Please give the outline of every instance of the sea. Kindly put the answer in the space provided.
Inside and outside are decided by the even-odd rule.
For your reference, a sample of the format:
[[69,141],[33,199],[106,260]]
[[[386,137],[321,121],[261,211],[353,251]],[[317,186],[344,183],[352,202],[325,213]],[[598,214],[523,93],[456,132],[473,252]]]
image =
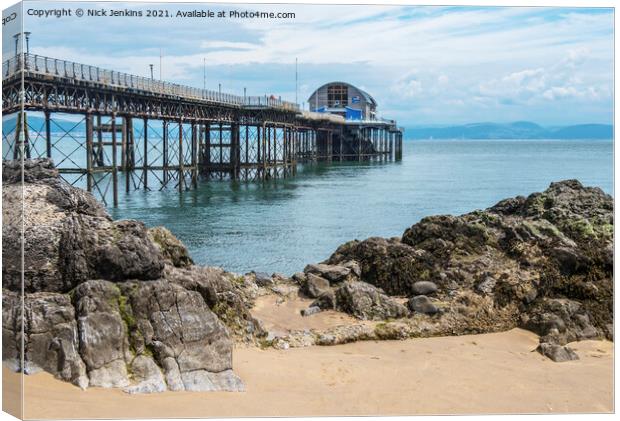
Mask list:
[[181,193],[175,190],[153,191],[135,191],[121,197],[120,206],[108,208],[114,219],[138,218],[149,226],[166,226],[188,247],[193,260],[198,264],[216,266],[238,273],[253,271],[289,274],[303,270],[306,264],[325,260],[340,245],[350,240],[379,236],[384,237],[401,236],[405,229],[426,216],[438,214],[457,215],[492,206],[501,199],[544,190],[552,182],[567,179],[577,179],[585,185],[598,187],[613,195],[613,140],[479,140],[459,139],[455,140],[410,140],[404,142],[403,160],[395,162],[367,162],[300,165],[297,177],[261,183],[221,181],[200,182],[198,189]]

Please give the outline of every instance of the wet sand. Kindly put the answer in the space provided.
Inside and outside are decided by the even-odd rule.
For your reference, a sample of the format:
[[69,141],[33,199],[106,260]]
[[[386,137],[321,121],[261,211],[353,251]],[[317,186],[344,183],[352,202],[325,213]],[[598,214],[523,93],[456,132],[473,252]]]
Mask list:
[[[532,351],[539,343],[535,334],[517,329],[507,332],[470,336],[417,339],[402,341],[361,342],[338,346],[301,348],[282,351],[271,349],[241,348],[234,351],[234,369],[246,383],[247,391],[242,393],[222,393],[171,392],[149,395],[128,395],[119,390],[94,388],[83,391],[69,384],[56,380],[46,372],[25,377],[25,418],[115,418],[280,416],[513,413],[613,412],[613,343],[605,341],[588,341],[572,344],[582,358],[578,361],[555,363]],[[6,383],[17,386],[20,376],[3,368]]]

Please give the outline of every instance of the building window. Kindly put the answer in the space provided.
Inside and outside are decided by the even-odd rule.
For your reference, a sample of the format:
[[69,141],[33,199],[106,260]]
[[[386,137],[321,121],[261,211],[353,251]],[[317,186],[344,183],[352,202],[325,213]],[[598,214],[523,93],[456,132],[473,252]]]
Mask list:
[[342,108],[348,104],[348,87],[345,85],[331,85],[327,87],[328,95],[328,107],[332,108],[335,107],[342,107]]

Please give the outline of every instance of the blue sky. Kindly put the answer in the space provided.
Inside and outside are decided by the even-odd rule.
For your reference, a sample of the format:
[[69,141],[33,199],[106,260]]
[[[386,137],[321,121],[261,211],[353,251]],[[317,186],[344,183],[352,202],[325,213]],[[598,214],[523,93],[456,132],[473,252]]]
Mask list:
[[[224,91],[241,94],[246,86],[250,95],[274,94],[290,100],[295,100],[295,57],[299,62],[299,99],[304,102],[315,88],[328,81],[343,80],[365,89],[375,97],[383,116],[398,119],[401,125],[450,124],[486,121],[502,122],[528,120],[545,125],[565,125],[581,123],[611,123],[613,116],[613,11],[609,9],[516,8],[287,5],[175,5],[166,5],[167,10],[264,10],[295,13],[295,18],[282,20],[170,18],[166,19],[73,17],[67,18],[25,18],[25,29],[31,31],[31,52],[148,76],[150,63],[155,64],[155,77],[159,76],[159,50],[163,51],[163,79],[199,87],[203,86],[203,59],[207,59],[207,88],[216,89],[221,82]],[[25,9],[48,9],[52,7],[124,9],[143,10],[163,6],[140,3],[73,3],[30,1],[25,3]]]

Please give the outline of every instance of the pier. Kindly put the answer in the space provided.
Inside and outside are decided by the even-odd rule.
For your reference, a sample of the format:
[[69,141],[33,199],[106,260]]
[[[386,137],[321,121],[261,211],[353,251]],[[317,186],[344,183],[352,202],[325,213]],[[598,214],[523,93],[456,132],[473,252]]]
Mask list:
[[[322,110],[304,111],[296,104],[271,96],[242,96],[191,87],[63,60],[30,54],[21,54],[3,63],[3,160],[52,157],[62,177],[72,184],[81,184],[106,204],[118,205],[119,191],[149,190],[173,188],[183,191],[197,187],[201,180],[235,180],[258,181],[295,176],[299,164],[341,161],[389,161],[402,159],[402,131],[393,120],[370,118],[349,119],[344,116]],[[119,172],[124,173],[124,183],[119,183]],[[7,124],[12,114],[16,124]]]

